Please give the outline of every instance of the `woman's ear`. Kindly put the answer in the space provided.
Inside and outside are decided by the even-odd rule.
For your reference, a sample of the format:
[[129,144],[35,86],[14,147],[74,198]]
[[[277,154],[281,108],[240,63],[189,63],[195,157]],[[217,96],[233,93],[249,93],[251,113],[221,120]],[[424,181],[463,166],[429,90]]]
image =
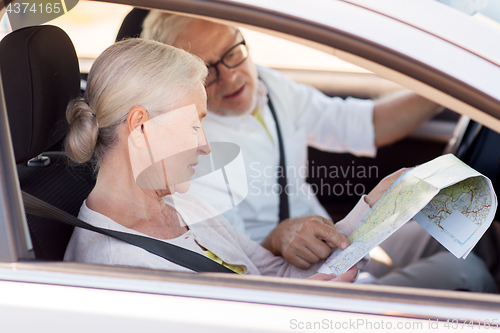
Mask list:
[[150,120],[148,113],[144,107],[140,106],[133,106],[128,113],[127,122],[129,130],[129,133],[134,131],[137,127],[141,127],[144,123]]
[[129,112],[127,118],[127,122],[129,133],[136,147],[146,147],[146,140],[143,132],[144,124],[145,122],[149,121],[149,116],[145,108],[141,106],[134,106]]

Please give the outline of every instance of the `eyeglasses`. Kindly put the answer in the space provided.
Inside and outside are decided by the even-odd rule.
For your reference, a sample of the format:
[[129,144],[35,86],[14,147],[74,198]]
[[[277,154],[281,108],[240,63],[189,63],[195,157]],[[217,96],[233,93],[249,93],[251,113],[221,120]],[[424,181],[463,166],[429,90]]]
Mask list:
[[213,64],[207,66],[208,71],[208,75],[206,81],[206,87],[207,87],[216,82],[219,76],[218,64],[222,64],[228,68],[234,68],[242,64],[248,57],[248,51],[245,40],[244,40],[230,48],[221,58],[220,60]]

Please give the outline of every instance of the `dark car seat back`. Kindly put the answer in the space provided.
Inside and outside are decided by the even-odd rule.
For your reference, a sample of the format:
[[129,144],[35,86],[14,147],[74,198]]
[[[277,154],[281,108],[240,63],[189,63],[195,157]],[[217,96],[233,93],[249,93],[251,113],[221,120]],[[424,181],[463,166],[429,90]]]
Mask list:
[[120,41],[126,38],[135,38],[139,37],[142,31],[142,25],[145,18],[148,14],[149,10],[142,9],[138,8],[134,8],[127,14],[123,21],[118,33],[116,37],[116,41]]
[[[44,153],[48,148],[61,141],[66,131],[65,113],[68,102],[80,94],[80,75],[77,55],[71,41],[64,31],[54,26],[35,26],[17,30],[6,36],[0,43],[0,67],[10,128],[21,189],[47,202],[76,216],[83,201],[88,195],[93,186],[92,172],[89,166],[70,167],[65,154],[59,151]],[[61,260],[72,233],[72,227],[50,220],[28,215],[27,220],[36,258],[51,260]],[[43,159],[31,160],[44,152]]]
[[[488,177],[492,181],[496,194],[500,193],[500,134],[471,120],[467,126],[463,136],[460,142],[455,149],[455,155],[474,169]],[[495,220],[476,246],[473,251],[482,258],[485,262],[496,281],[498,287],[500,286],[500,215],[497,209]]]
[[498,186],[500,171],[500,134],[473,121],[471,121],[467,127],[461,143],[457,149],[456,156],[476,170],[487,176],[497,188]]
[[68,100],[79,95],[79,67],[75,51],[69,38],[61,29],[51,26],[39,26],[26,28],[15,31],[4,38],[0,44],[0,63],[7,108],[16,161],[17,164],[25,162],[49,148],[64,136],[65,112]]

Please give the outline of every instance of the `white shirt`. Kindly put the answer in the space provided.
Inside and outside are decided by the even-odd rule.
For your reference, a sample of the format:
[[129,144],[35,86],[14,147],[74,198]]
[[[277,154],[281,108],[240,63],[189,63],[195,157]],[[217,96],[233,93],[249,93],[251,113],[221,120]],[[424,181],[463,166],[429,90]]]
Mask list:
[[[214,215],[213,208],[201,199],[189,194],[176,195],[175,206],[170,195],[164,198],[166,203],[175,208],[189,228],[187,232],[176,238],[163,241],[182,247],[206,256],[200,245],[209,250],[226,263],[241,266],[244,270],[244,274],[287,277],[304,278],[315,275],[323,260],[305,270],[300,269],[290,264],[281,256],[276,256],[231,226],[223,216]],[[64,260],[109,265],[115,265],[189,272],[192,270],[176,264],[136,246],[124,242],[86,229],[75,228],[65,253]],[[78,218],[98,227],[149,237],[143,233],[125,227],[106,216],[90,209],[84,202],[80,209]],[[345,235],[350,234],[354,228],[369,211],[369,207],[362,198],[348,216],[339,223],[339,231]]]
[[[277,184],[277,175],[279,164],[279,149],[275,123],[267,103],[267,94],[268,90],[277,115],[284,144],[287,173],[287,192],[289,196],[290,216],[294,217],[315,214],[330,218],[306,182],[307,170],[307,146],[330,152],[349,152],[359,156],[375,156],[373,117],[373,101],[369,100],[330,98],[311,86],[296,83],[274,70],[257,66],[260,80],[258,106],[269,134],[259,121],[250,114],[239,116],[220,116],[210,112],[202,124],[209,142],[231,142],[237,144],[241,149],[246,171],[248,187],[248,195],[245,200],[231,210],[224,212],[221,202],[226,200],[214,190],[212,185],[192,184],[192,192],[201,196],[217,209],[222,212],[233,226],[243,231],[253,240],[261,242],[277,224],[279,213],[279,188]],[[239,190],[232,188],[233,192]]]

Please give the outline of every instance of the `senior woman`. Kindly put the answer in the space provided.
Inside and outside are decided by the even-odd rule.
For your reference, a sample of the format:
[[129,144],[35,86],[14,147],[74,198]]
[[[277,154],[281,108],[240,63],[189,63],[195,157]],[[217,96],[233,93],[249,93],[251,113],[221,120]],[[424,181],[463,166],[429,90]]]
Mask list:
[[[206,113],[206,95],[203,82],[208,70],[200,59],[182,50],[157,42],[138,39],[130,39],[114,44],[103,52],[94,63],[89,74],[85,98],[72,101],[68,107],[67,116],[70,127],[64,146],[70,159],[80,163],[93,160],[98,170],[96,185],[80,209],[79,218],[96,226],[159,239],[206,256],[224,265],[237,273],[327,280],[352,281],[357,273],[356,267],[338,277],[316,273],[319,264],[307,270],[296,268],[251,240],[230,225],[222,215],[210,213],[213,208],[192,195],[185,194],[173,204],[172,194],[186,192],[199,155],[210,154],[210,149],[200,124]],[[190,270],[153,254],[139,247],[87,230],[76,228],[66,251],[65,260],[112,265],[120,265],[182,271]],[[196,220],[208,212],[213,217],[199,223],[189,224],[189,220]],[[367,211],[365,206],[349,215],[357,219]],[[160,156],[159,163],[154,163],[154,155]]]

